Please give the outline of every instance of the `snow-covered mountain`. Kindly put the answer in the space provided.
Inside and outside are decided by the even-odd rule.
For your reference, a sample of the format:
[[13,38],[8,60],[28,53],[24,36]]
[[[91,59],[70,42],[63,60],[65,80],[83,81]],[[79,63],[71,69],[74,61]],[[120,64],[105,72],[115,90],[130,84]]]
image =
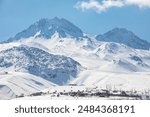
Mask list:
[[76,26],[70,22],[62,18],[63,19],[60,19],[56,17],[52,19],[42,19],[33,24],[26,29],[19,33],[9,39],[8,39],[7,43],[8,42],[14,41],[27,38],[31,37],[38,38],[50,39],[55,33],[57,33],[59,37],[70,37],[78,39],[83,37],[83,33],[81,29],[80,29]]
[[[48,19],[42,19],[32,25],[27,29],[19,33],[14,37],[10,38],[7,42],[0,44],[0,71],[3,73],[0,73],[0,96],[2,95],[5,99],[10,98],[15,95],[20,95],[21,93],[28,94],[41,90],[48,87],[59,85],[65,85],[72,84],[90,86],[114,86],[118,88],[131,89],[150,89],[150,58],[149,43],[141,39],[136,36],[131,32],[124,29],[116,28],[109,32],[102,35],[97,36],[96,38],[84,33],[78,28],[74,25],[68,21],[64,19],[55,18],[50,20]],[[33,92],[25,92],[29,90]],[[10,91],[7,95],[5,94]],[[17,94],[18,89],[19,93]]]
[[12,71],[16,72],[20,71],[24,72],[28,72],[31,74],[42,77],[43,78],[56,84],[63,85],[61,84],[66,84],[69,79],[74,78],[77,76],[78,71],[81,66],[79,63],[68,57],[58,55],[54,55],[47,52],[38,48],[26,46],[27,45],[19,45],[21,46],[14,47],[4,50],[0,52],[0,68],[4,70]]
[[127,30],[128,29],[120,28],[116,28],[112,29],[111,31],[109,31],[102,35],[99,35],[95,38],[99,41],[112,42],[114,42],[124,44],[128,46],[136,49],[140,49],[149,50],[150,48],[150,43],[146,41],[141,39],[132,32]]
[[101,58],[103,60],[107,61],[108,63],[101,67],[101,70],[109,71],[114,72],[119,72],[117,71],[124,72],[139,72],[150,70],[150,63],[145,60],[144,57],[149,56],[149,52],[134,49],[123,44],[120,44],[112,42],[103,42],[105,43],[101,43],[97,49],[96,48],[95,54]]

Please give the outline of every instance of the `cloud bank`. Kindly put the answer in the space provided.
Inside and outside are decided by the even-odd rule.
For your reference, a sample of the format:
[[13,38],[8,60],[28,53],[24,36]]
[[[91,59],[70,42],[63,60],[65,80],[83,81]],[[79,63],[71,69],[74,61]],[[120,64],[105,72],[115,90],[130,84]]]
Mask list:
[[76,2],[78,3],[74,6],[78,9],[81,9],[83,11],[87,10],[92,9],[99,13],[106,11],[108,9],[109,9],[113,7],[119,7],[130,6],[134,6],[132,5],[137,6],[140,8],[150,8],[150,0],[90,0],[88,1],[84,1]]

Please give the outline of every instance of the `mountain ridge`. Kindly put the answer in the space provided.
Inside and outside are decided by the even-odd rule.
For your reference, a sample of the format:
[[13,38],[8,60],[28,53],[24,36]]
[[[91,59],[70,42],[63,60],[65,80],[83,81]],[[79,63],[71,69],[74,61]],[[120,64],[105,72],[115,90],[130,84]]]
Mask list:
[[[73,33],[71,32],[77,29],[77,32],[82,32],[77,28],[73,26],[69,27],[65,24],[71,24],[64,19],[55,18],[52,20],[46,19],[42,19],[31,26],[31,32],[24,35],[20,34],[17,40],[14,39],[5,43],[0,43],[0,82],[2,93],[0,94],[4,99],[10,98],[12,93],[7,95],[7,91],[13,91],[17,95],[25,94],[30,94],[39,91],[41,91],[45,88],[53,88],[53,86],[61,86],[73,84],[74,85],[83,85],[87,87],[92,86],[102,86],[107,87],[109,84],[112,88],[114,86],[119,88],[132,89],[146,89],[150,88],[150,78],[150,51],[144,49],[140,46],[136,46],[138,48],[128,46],[127,44],[123,43],[121,38],[117,39],[121,42],[120,43],[114,42],[98,41],[93,37],[87,34],[80,37],[84,33]],[[125,29],[116,28],[110,33],[106,33],[107,36],[116,34],[117,36],[119,32],[119,34],[124,37],[129,37],[129,41],[134,44],[137,41],[133,33]],[[50,26],[49,21],[53,24],[57,24],[51,29],[61,29],[56,27],[59,25],[66,32],[64,37],[58,32],[50,33],[49,30]],[[130,39],[134,40],[133,37],[135,38],[135,41],[131,42]],[[61,24],[62,22],[65,22],[62,27]],[[42,28],[43,33],[39,32]],[[28,38],[19,38],[23,36]],[[45,37],[48,35],[53,37]],[[73,35],[69,36],[68,34]],[[115,40],[116,38],[112,38]]]
[[79,63],[71,58],[61,55],[54,55],[47,52],[38,48],[26,46],[27,45],[19,45],[21,46],[14,47],[4,50],[3,49],[0,53],[0,68],[6,70],[8,69],[10,72],[11,68],[14,72],[24,71],[22,72],[28,72],[36,76],[39,76],[47,80],[60,85],[64,84],[71,78],[75,78],[78,72],[78,68],[82,67],[81,66],[80,63]]
[[67,20],[63,18],[59,19],[61,18],[56,17],[52,19],[43,18],[31,25],[26,29],[18,33],[13,37],[9,38],[6,42],[10,42],[31,37],[40,38],[50,39],[56,32],[58,33],[60,38],[62,37],[63,38],[69,36],[75,38],[77,38],[78,39],[83,37],[83,33],[81,29],[80,29],[76,26]]
[[[86,38],[90,39],[94,37],[90,37],[87,33],[86,37],[85,35],[81,29],[74,25],[74,24],[63,18],[54,17],[53,19],[43,18],[29,26],[28,28],[18,33],[13,37],[11,37],[6,41],[4,43],[6,42],[7,43],[20,40],[29,38],[31,37],[35,39],[40,38],[46,39],[50,39],[53,38],[54,35],[58,37],[59,38],[74,38],[77,40],[81,40],[85,38]],[[97,35],[95,38],[96,40],[101,41],[110,42],[114,42],[127,45],[128,46],[137,49],[149,50],[150,48],[150,44],[148,41],[144,40],[143,40],[137,36],[132,32],[124,28],[115,28],[101,35]]]
[[115,28],[101,35],[97,35],[96,38],[98,41],[113,42],[124,44],[128,46],[136,49],[140,49],[149,50],[150,48],[150,43],[147,41],[141,39],[132,32],[124,28]]

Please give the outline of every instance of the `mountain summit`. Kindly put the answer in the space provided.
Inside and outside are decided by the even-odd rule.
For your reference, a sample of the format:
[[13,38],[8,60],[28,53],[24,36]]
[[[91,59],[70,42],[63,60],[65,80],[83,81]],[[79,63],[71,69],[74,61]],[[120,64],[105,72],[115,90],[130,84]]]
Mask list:
[[150,48],[150,43],[146,41],[141,39],[132,32],[127,30],[128,29],[120,28],[116,28],[112,29],[111,31],[109,31],[102,35],[99,35],[95,38],[99,41],[112,42],[114,42],[124,44],[128,46],[136,49],[140,49],[149,50]]
[[[35,39],[37,38],[50,39],[55,37],[62,38],[73,38],[79,40],[81,40],[86,37],[86,38],[90,40],[92,38],[89,36],[87,36],[83,34],[82,30],[70,22],[63,18],[61,18],[61,19],[56,17],[52,19],[48,19],[44,18],[36,22],[30,26],[28,28],[17,34],[15,36],[10,38],[6,41],[4,42],[11,42],[23,39],[31,38]],[[141,39],[132,32],[124,28],[115,28],[107,32],[102,35],[100,35],[96,36],[96,40],[100,41],[109,42],[113,42],[122,44],[126,45],[135,49],[139,49],[148,50],[150,49],[150,43],[146,41]]]
[[52,19],[47,19],[45,18],[40,20],[28,27],[28,28],[17,34],[13,37],[9,39],[8,38],[8,42],[14,41],[26,38],[32,37],[37,38],[41,37],[47,39],[51,38],[56,32],[60,38],[61,37],[64,38],[68,36],[70,37],[77,38],[77,39],[81,37],[83,37],[83,33],[81,29],[80,29],[76,26],[70,22],[65,19],[64,18],[60,19],[56,17]]

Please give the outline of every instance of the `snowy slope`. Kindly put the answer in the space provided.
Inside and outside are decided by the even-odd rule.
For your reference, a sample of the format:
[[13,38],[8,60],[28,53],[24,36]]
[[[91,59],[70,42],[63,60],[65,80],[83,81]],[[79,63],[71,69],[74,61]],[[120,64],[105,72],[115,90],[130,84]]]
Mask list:
[[5,85],[0,85],[0,100],[5,99],[11,99],[16,97],[15,93],[7,86]]
[[84,40],[77,41],[73,39],[69,38],[61,39],[63,38],[56,37],[50,40],[45,40],[41,39],[33,40],[31,39],[22,41],[22,43],[38,43],[38,42],[43,46],[45,46],[46,50],[48,49],[50,53],[68,56],[79,62],[85,69],[85,70],[80,72],[77,76],[76,79],[70,81],[68,84],[73,83],[73,84],[89,86],[93,85],[96,86],[101,86],[105,87],[108,85],[112,87],[116,86],[114,87],[125,89],[130,89],[128,90],[135,89],[139,90],[142,89],[149,89],[150,87],[150,80],[149,82],[150,73],[149,75],[150,69],[150,52],[145,50],[134,49],[123,44],[120,44],[112,42],[92,42],[85,38]]
[[134,49],[123,44],[120,44],[112,42],[92,42],[85,38],[83,40],[77,41],[73,39],[68,38],[62,39],[58,38],[54,38],[50,40],[45,40],[43,41],[42,39],[36,40],[32,40],[28,41],[29,43],[32,42],[40,43],[48,49],[49,49],[49,52],[55,54],[68,56],[79,62],[83,67],[91,69],[94,68],[99,68],[99,69],[104,71],[125,72],[135,72],[150,71],[150,53],[149,51]]
[[17,96],[19,96],[23,94],[26,95],[36,92],[38,92],[46,88],[51,88],[57,85],[55,85],[55,84],[43,79],[43,78],[38,77],[30,74],[29,73],[17,72],[10,72],[10,70],[7,74],[3,71],[1,71],[0,76],[0,99],[8,99],[15,98],[17,94]]
[[78,27],[74,25],[70,22],[62,18],[63,19],[60,19],[56,17],[52,19],[42,19],[33,24],[29,27],[21,32],[17,34],[13,37],[9,39],[8,39],[7,43],[8,42],[14,41],[27,38],[32,37],[37,38],[41,37],[39,38],[49,39],[57,32],[59,35],[59,37],[71,37],[76,38],[78,39],[83,37],[83,32]]
[[[82,40],[78,41],[71,38],[65,38],[54,37],[54,38],[49,40],[37,39],[31,39],[22,40],[22,42],[19,41],[18,43],[23,43],[27,45],[31,45],[32,42],[32,46],[40,45],[39,48],[40,48],[53,54],[62,55],[64,55],[72,58],[80,63],[84,67],[88,69],[94,69],[92,68],[98,69],[102,71],[115,72],[141,72],[150,71],[150,53],[149,51],[134,49],[123,44],[120,44],[112,42],[94,42],[86,38]],[[36,45],[33,44],[36,43]]]
[[[128,89],[135,89],[139,90],[150,89],[150,58],[149,43],[140,39],[131,32],[124,29],[114,29],[108,33],[104,34],[104,40],[97,41],[94,37],[85,34],[78,28],[69,22],[64,19],[55,18],[51,20],[43,19],[30,26],[29,28],[18,34],[13,38],[7,41],[7,43],[0,44],[0,69],[3,73],[8,72],[10,74],[0,74],[0,85],[2,88],[0,89],[2,97],[6,97],[11,98],[11,94],[12,95],[16,94],[18,95],[22,93],[27,94],[43,89],[49,86],[44,84],[44,87],[40,87],[40,83],[30,82],[31,78],[37,81],[46,82],[51,84],[64,85],[72,84],[81,85],[85,85],[85,87],[93,86],[104,87],[116,87],[123,90]],[[15,85],[15,81],[19,82],[21,88],[17,94],[19,88]],[[27,92],[25,92],[26,89],[32,92]],[[39,86],[38,90],[34,90]],[[6,95],[10,90],[10,94]]]
[[39,76],[45,79],[60,85],[67,83],[68,80],[72,78],[75,78],[81,66],[79,63],[68,57],[58,55],[54,55],[47,52],[38,48],[26,46],[27,45],[21,45],[19,46],[13,47],[9,49],[4,50],[0,52],[0,69],[6,70],[7,69],[13,71],[18,71],[29,72],[29,73],[34,75]]
[[134,49],[123,44],[121,44],[110,42],[98,42],[90,47],[85,49],[85,45],[88,45],[86,38],[82,41],[77,41],[69,39],[65,39],[60,41],[61,40],[56,38],[54,39],[46,41],[49,43],[43,42],[42,44],[49,48],[50,52],[53,53],[64,55],[66,55],[72,58],[80,63],[86,70],[83,71],[77,76],[78,77],[70,82],[72,84],[91,86],[91,85],[98,86],[102,86],[106,87],[106,85],[109,85],[113,87],[115,86],[119,88],[119,89],[122,88],[131,90],[132,88],[137,90],[144,89],[149,89],[150,87],[150,73],[149,75],[150,69],[150,52],[145,50],[142,50]]
[[133,73],[135,72],[129,73],[108,72],[104,72],[99,70],[89,70],[81,73],[78,78],[72,81],[71,84],[75,84],[87,86],[98,86],[102,88],[110,87],[108,88],[112,89],[116,88],[117,89],[128,90],[132,90],[134,89],[138,91],[145,90],[149,90],[150,88],[150,74],[146,72],[139,72]]
[[146,41],[141,39],[132,32],[127,30],[128,29],[120,28],[116,28],[112,29],[111,31],[109,31],[102,35],[99,35],[95,38],[99,41],[112,42],[114,42],[124,44],[131,47],[136,49],[140,49],[149,50],[150,48],[150,43]]
[[139,72],[145,71],[149,71],[150,69],[150,62],[145,61],[144,57],[148,57],[150,54],[150,52],[149,51],[139,50],[134,49],[129,47],[122,44],[115,43],[111,42],[104,42],[106,43],[101,43],[98,48],[97,48],[95,52],[97,56],[98,56],[103,60],[107,61],[104,66],[101,67],[101,70],[115,71],[115,72],[119,71],[136,72],[141,71]]

